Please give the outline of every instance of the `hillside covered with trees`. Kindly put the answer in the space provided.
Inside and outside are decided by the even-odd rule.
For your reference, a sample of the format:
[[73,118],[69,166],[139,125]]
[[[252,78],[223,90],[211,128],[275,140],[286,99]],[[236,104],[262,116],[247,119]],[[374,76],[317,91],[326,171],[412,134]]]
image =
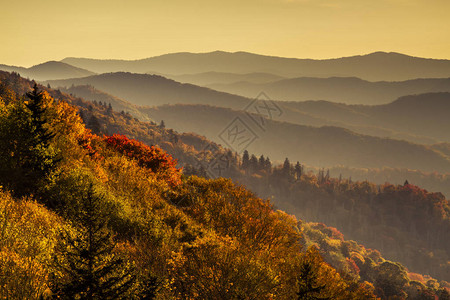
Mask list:
[[[128,128],[133,134],[160,137],[161,146],[172,146],[172,152],[188,149],[184,157],[199,161],[197,151],[183,142],[210,143],[194,135],[181,136],[164,128],[163,124],[142,123],[125,113],[117,113],[104,104],[91,104],[56,91],[36,86],[15,74],[1,73],[0,82],[0,186],[1,223],[0,268],[0,295],[6,299],[73,298],[128,299],[308,299],[318,298],[341,299],[386,299],[394,297],[398,299],[449,299],[446,283],[437,281],[429,277],[410,273],[400,264],[385,260],[377,251],[364,248],[355,242],[345,241],[339,231],[320,224],[305,223],[273,207],[271,203],[227,179],[209,179],[189,175],[177,166],[177,161],[158,146],[150,146],[122,135],[102,135],[104,130]],[[101,122],[103,118],[117,121],[115,125]],[[92,131],[87,129],[82,119],[87,119]],[[68,102],[80,103],[77,108]]]

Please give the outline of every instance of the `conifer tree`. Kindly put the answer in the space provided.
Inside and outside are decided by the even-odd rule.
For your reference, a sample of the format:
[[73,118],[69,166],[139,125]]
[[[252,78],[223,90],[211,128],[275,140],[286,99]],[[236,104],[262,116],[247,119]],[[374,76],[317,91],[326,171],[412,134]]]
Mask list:
[[92,115],[87,124],[87,127],[92,130],[92,132],[98,135],[100,135],[102,130],[102,127],[98,119],[95,115]]
[[298,161],[297,162],[294,169],[296,178],[298,181],[301,177],[302,173],[302,167]]
[[317,251],[314,247],[310,247],[307,251],[304,258],[301,263],[300,267],[299,280],[298,293],[297,291],[298,300],[327,300],[331,298],[322,295],[326,288],[325,284],[319,282],[319,278],[318,269],[322,260],[321,260]]
[[258,169],[260,170],[264,170],[265,168],[265,166],[266,164],[264,155],[261,155],[258,161]]
[[269,157],[267,157],[266,160],[265,164],[265,168],[266,168],[268,172],[270,172],[272,168],[272,164]]
[[290,162],[288,158],[286,158],[283,164],[282,171],[283,175],[287,177],[290,177],[291,173],[291,166]]
[[245,149],[243,154],[242,161],[242,167],[245,171],[248,167],[249,169],[249,160],[250,162],[249,152],[246,150]]
[[258,160],[254,154],[252,154],[249,161],[249,166],[252,172],[255,172],[258,168]]
[[1,122],[2,127],[0,151],[0,182],[13,190],[16,196],[20,196],[27,195],[32,193],[38,196],[40,187],[48,182],[53,171],[55,171],[59,160],[56,152],[51,143],[55,136],[51,131],[47,123],[46,115],[48,110],[45,97],[43,92],[38,90],[36,83],[32,92],[27,93],[28,101],[17,101],[7,115],[2,116]]
[[91,183],[80,202],[75,204],[76,208],[73,216],[75,228],[75,233],[65,232],[61,234],[61,241],[58,245],[54,260],[56,268],[63,274],[62,284],[58,284],[55,291],[59,298],[66,299],[117,299],[126,298],[126,294],[133,286],[136,280],[131,269],[124,260],[114,253],[115,244],[112,239],[112,235],[107,226],[109,213],[104,204],[104,198],[96,193]]

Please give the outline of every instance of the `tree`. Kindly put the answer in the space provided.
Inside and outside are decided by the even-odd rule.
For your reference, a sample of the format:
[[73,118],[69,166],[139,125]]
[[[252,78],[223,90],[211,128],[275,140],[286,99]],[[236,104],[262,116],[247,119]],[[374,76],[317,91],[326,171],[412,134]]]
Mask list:
[[377,289],[377,293],[381,296],[386,298],[397,297],[401,298],[405,296],[404,287],[408,282],[408,277],[407,273],[405,269],[402,265],[388,261],[385,261],[376,268],[378,273],[375,279],[375,285]]
[[302,167],[298,161],[297,162],[294,168],[295,175],[297,180],[299,180],[301,178],[302,172]]
[[165,124],[164,120],[161,120],[159,127],[161,129],[165,129]]
[[48,108],[50,105],[50,98],[44,96],[44,92],[38,90],[36,83],[32,91],[26,94],[28,101],[16,101],[9,106],[0,116],[0,158],[0,182],[9,188],[13,190],[16,196],[20,196],[27,195],[32,193],[38,196],[40,187],[51,181],[52,173],[56,170],[59,159],[56,151],[52,145],[55,134],[51,132],[47,120]]
[[265,168],[266,163],[264,155],[261,155],[258,161],[258,170],[264,170]]
[[283,164],[282,171],[283,176],[287,178],[289,178],[291,175],[291,166],[290,162],[288,158],[286,158]]
[[113,111],[113,109],[111,103],[109,103],[108,106],[107,110],[107,114],[111,116]]
[[258,170],[258,160],[254,154],[252,154],[250,158],[249,165],[251,171],[254,172]]
[[92,115],[87,124],[87,127],[92,130],[92,132],[98,135],[100,135],[102,130],[102,127],[98,119],[95,115]]
[[61,239],[58,245],[54,259],[56,268],[63,274],[62,283],[57,284],[55,293],[64,299],[116,299],[125,298],[127,293],[133,286],[136,280],[131,269],[124,260],[114,253],[115,244],[110,231],[107,227],[109,213],[104,203],[104,196],[97,195],[91,183],[80,202],[74,204],[75,208],[74,220],[75,232],[61,232]]
[[268,172],[270,172],[272,168],[272,164],[269,157],[266,157],[265,168],[266,168]]
[[245,149],[242,157],[242,167],[245,171],[249,166],[249,160],[250,162],[249,152],[246,150]]
[[300,265],[299,282],[297,295],[299,300],[320,300],[318,299],[326,300],[331,298],[325,296],[321,296],[326,289],[326,285],[319,282],[319,272],[320,264],[322,263],[321,259],[317,259],[318,254],[316,249],[310,248],[305,255],[305,256]]

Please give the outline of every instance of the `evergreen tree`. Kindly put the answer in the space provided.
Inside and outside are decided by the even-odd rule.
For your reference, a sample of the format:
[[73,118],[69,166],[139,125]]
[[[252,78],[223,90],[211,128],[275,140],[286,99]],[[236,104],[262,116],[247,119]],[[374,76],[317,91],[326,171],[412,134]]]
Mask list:
[[13,190],[16,196],[21,196],[33,193],[38,196],[41,188],[51,180],[52,173],[56,170],[57,165],[60,159],[57,158],[57,154],[51,143],[55,136],[50,130],[47,122],[46,115],[48,110],[46,100],[43,92],[39,91],[37,85],[35,84],[32,92],[25,94],[29,100],[24,102],[18,100],[14,104],[14,108],[10,110],[8,115],[1,116],[0,124],[2,128],[0,136],[0,182],[9,188]]
[[294,168],[295,175],[297,180],[299,180],[301,178],[302,172],[302,167],[298,161],[297,162]]
[[108,115],[112,115],[113,109],[111,103],[108,104],[107,113]]
[[101,125],[98,119],[95,115],[92,115],[87,124],[87,127],[92,130],[92,132],[98,135],[100,135],[102,131]]
[[319,270],[322,260],[316,249],[314,247],[310,247],[305,254],[300,266],[299,280],[298,293],[297,291],[298,300],[327,300],[332,298],[324,296],[323,295],[326,289],[326,285],[319,282]]
[[93,186],[91,183],[80,202],[75,204],[75,212],[73,216],[75,228],[75,233],[65,232],[61,234],[61,238],[56,250],[55,265],[63,275],[62,282],[56,286],[56,295],[63,299],[115,299],[126,298],[127,293],[133,286],[136,280],[131,268],[127,266],[125,261],[113,252],[115,245],[112,239],[112,235],[107,226],[109,214],[104,204],[104,198],[95,193]]
[[161,120],[159,127],[161,129],[165,129],[165,124],[164,120]]
[[287,177],[290,177],[291,173],[291,166],[290,162],[288,158],[286,158],[283,164],[282,171],[283,175]]
[[247,150],[244,150],[243,156],[242,159],[242,169],[246,170],[247,169],[249,168],[249,163],[250,159],[249,154]]
[[266,158],[265,166],[266,170],[270,173],[270,172],[272,168],[272,164],[269,157]]
[[266,163],[264,155],[261,155],[258,161],[258,170],[264,170],[265,168]]
[[254,172],[258,170],[258,160],[254,154],[252,154],[249,161],[249,166],[251,171]]

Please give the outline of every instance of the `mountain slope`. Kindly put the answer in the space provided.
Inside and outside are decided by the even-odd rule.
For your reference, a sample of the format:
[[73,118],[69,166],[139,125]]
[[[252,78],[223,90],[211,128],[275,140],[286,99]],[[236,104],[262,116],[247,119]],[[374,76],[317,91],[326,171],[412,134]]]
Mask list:
[[288,58],[259,55],[245,52],[238,52],[232,53],[217,51],[208,53],[173,53],[145,59],[131,61],[121,60],[103,60],[80,58],[66,58],[61,61],[75,66],[95,71],[99,73],[125,71],[141,73],[152,72],[177,75],[209,72],[213,71],[217,72],[240,73],[265,72],[287,77],[325,77],[336,76],[357,77],[367,80],[375,81],[386,80],[391,81],[421,78],[448,78],[450,74],[450,61],[446,60],[429,59],[413,57],[397,53],[376,52],[366,55],[320,60]]
[[428,93],[418,95],[404,96],[389,104],[369,106],[367,105],[349,105],[324,101],[288,102],[283,104],[283,106],[298,110],[313,116],[319,116],[325,119],[334,121],[346,128],[352,128],[347,125],[360,126],[369,126],[380,127],[419,136],[426,136],[439,141],[450,141],[450,133],[448,129],[450,125],[448,114],[450,111],[450,93]]
[[402,96],[416,94],[435,92],[450,92],[450,78],[438,79],[419,79],[397,82],[370,82],[355,78],[331,77],[333,78],[300,78],[288,79],[262,84],[247,82],[237,82],[230,84],[209,84],[208,87],[216,90],[249,97],[255,97],[260,91],[264,91],[272,98],[278,100],[295,101],[318,100],[324,100],[349,104],[361,104],[372,105],[389,103]]
[[50,61],[44,63],[27,68],[11,66],[0,65],[0,70],[12,72],[16,72],[22,75],[22,76],[41,81],[45,80],[75,78],[90,76],[95,74],[93,72],[67,64],[62,62],[54,61]]
[[[414,115],[407,123],[414,126],[400,126],[396,124],[397,114],[403,113],[403,118],[408,118],[409,114],[397,110],[393,110],[391,114],[389,109],[381,109],[387,113],[378,113],[379,109],[362,106],[352,106],[324,101],[292,102],[274,102],[282,110],[277,120],[303,125],[320,126],[334,126],[346,128],[355,132],[363,134],[400,139],[421,143],[432,144],[437,142],[450,140],[450,133],[444,130],[445,126],[436,131],[436,123],[447,124],[448,118],[441,113],[447,111],[443,100],[427,107],[427,114],[421,117],[422,123],[414,123],[418,117]],[[74,85],[90,85],[138,105],[145,106],[182,103],[189,104],[205,104],[242,110],[248,107],[253,99],[225,93],[189,84],[183,84],[160,76],[128,73],[119,72],[92,76],[84,78],[52,81],[47,81],[54,87],[62,86],[67,87]],[[423,125],[419,131],[415,130],[420,124]],[[433,98],[433,95],[417,97]],[[432,98],[424,101],[433,102]]]
[[[232,73],[216,72],[210,71],[212,72],[198,73],[194,74],[174,75],[163,75],[164,77],[172,79],[179,82],[193,84],[201,86],[205,86],[215,84],[231,84],[237,82],[245,82],[258,84],[259,83],[267,83],[276,81],[284,79],[283,77],[276,75],[268,73],[252,73],[242,74]],[[254,95],[249,96],[253,97]]]
[[118,97],[126,99],[132,103],[143,106],[146,105],[159,105],[171,103],[190,103],[224,105],[231,107],[243,108],[251,101],[249,99],[225,93],[218,92],[213,90],[189,84],[184,84],[156,75],[126,73],[124,72],[109,73],[81,78],[62,80],[53,80],[44,82],[56,87],[68,87],[72,85],[84,85],[89,84],[100,90],[104,91]]
[[[178,131],[185,132],[195,132],[203,135],[216,142],[224,144],[228,142],[236,151],[240,151],[240,144],[233,138],[229,141],[230,135],[238,123],[239,131],[243,130],[242,124],[248,127],[246,139],[254,137],[254,141],[250,142],[247,149],[251,152],[258,154],[265,154],[276,160],[281,161],[286,157],[316,166],[327,166],[342,165],[369,168],[392,167],[416,169],[444,172],[450,172],[450,158],[441,152],[437,151],[425,146],[397,140],[385,139],[362,135],[337,127],[311,127],[265,119],[264,129],[259,128],[246,113],[223,108],[200,105],[166,105],[158,107],[142,109],[154,120],[164,120],[166,125]],[[258,120],[257,116],[252,117]]]

